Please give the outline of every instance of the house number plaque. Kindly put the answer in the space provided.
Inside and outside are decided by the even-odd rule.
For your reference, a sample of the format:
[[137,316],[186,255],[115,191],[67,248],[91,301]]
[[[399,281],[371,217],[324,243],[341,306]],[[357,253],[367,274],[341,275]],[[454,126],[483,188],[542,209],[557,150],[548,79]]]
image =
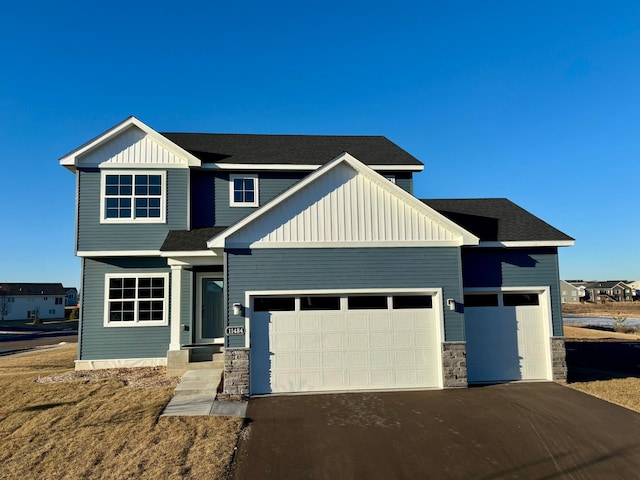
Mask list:
[[244,335],[245,333],[245,328],[241,326],[237,327],[226,327],[226,335],[229,336],[240,335]]

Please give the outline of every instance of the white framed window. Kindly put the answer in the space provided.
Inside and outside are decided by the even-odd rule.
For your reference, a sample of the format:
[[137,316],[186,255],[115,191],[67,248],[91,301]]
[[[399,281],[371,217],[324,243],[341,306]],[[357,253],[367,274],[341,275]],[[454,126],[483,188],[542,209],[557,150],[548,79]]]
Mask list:
[[230,206],[255,207],[259,206],[259,200],[258,175],[245,175],[237,174],[235,175],[230,175]]
[[168,273],[151,273],[147,274],[105,274],[105,309],[104,326],[112,327],[135,326],[163,326],[168,325]]
[[391,182],[395,184],[396,182],[396,176],[391,174],[385,174],[384,177]]
[[103,170],[101,177],[101,223],[165,223],[166,183],[166,171],[107,171]]
[[56,297],[55,300],[55,305],[60,305],[64,302],[63,301],[62,297]]

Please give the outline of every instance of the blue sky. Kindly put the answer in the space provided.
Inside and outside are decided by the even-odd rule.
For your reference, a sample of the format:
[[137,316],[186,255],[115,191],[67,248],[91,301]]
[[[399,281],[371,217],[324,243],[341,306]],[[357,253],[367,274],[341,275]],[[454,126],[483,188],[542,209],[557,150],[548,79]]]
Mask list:
[[560,249],[561,278],[640,279],[638,177],[640,150],[640,5],[636,2],[461,1],[393,2],[224,2],[33,2],[28,0],[5,5],[0,19],[0,159],[0,200],[4,212],[0,246],[0,281],[61,283],[79,286],[80,262],[73,256],[75,176],[57,164],[59,157],[132,114],[158,131],[384,135],[426,163],[425,171],[415,178],[415,195],[424,198],[507,197],[576,239],[576,246]]

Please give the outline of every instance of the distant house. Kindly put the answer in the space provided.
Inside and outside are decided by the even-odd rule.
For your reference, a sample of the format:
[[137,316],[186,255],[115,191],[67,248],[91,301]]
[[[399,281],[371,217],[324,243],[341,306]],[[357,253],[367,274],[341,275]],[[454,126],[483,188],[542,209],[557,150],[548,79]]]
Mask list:
[[64,318],[64,309],[67,292],[61,283],[0,283],[0,320],[24,320],[36,318],[45,319],[55,319]]
[[586,285],[585,288],[589,299],[594,302],[611,301],[621,302],[624,301],[633,301],[634,293],[634,289],[626,283],[622,281],[613,280],[613,281],[592,282]]
[[560,281],[561,299],[561,303],[577,303],[581,301],[585,296],[585,290],[584,286],[576,286],[566,281],[562,280]]
[[76,307],[78,304],[78,292],[77,288],[73,287],[65,287],[66,292],[65,305],[66,306]]

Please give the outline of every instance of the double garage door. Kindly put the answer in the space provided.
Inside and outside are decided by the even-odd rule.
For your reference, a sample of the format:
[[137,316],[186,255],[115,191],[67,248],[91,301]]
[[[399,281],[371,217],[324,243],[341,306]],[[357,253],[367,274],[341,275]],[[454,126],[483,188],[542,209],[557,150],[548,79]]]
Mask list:
[[253,297],[250,329],[251,347],[251,394],[377,389],[428,388],[441,388],[441,318],[432,294],[368,294],[262,296]]
[[547,295],[537,291],[531,292],[482,292],[465,294],[465,330],[467,342],[467,365],[469,382],[485,382],[549,380],[551,376],[550,369],[550,336],[546,312],[548,307]]

